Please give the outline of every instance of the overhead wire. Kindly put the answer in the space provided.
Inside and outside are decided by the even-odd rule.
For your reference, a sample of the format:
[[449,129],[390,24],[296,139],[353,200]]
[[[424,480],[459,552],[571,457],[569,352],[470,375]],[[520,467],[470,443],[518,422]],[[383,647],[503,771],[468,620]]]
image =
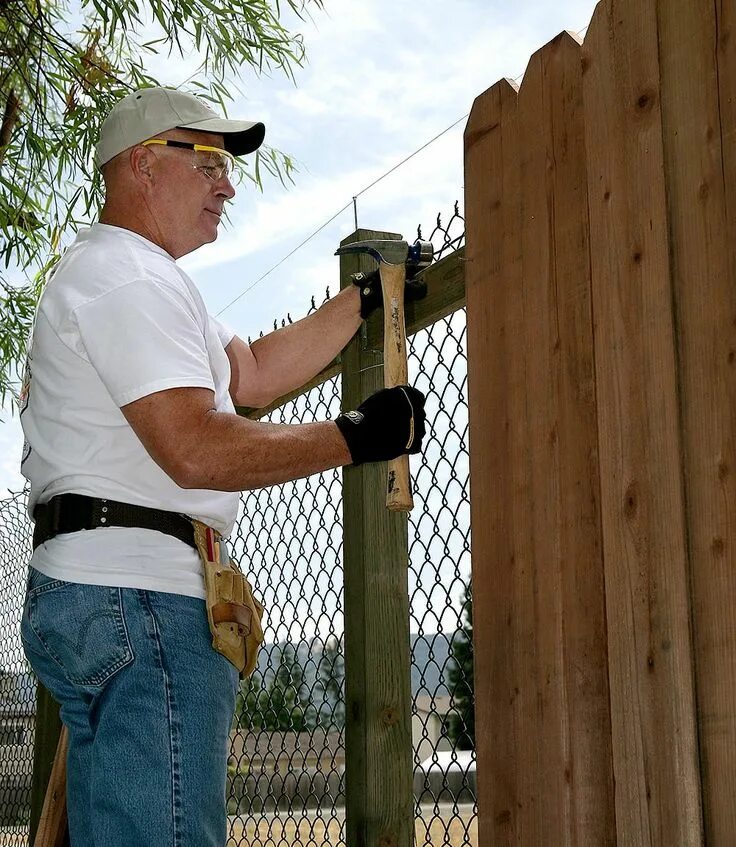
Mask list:
[[368,191],[423,150],[429,146],[462,121],[468,117],[469,113],[457,119],[448,127],[391,168],[360,191],[355,194],[352,199],[329,219],[320,226],[260,277],[252,283],[237,296],[219,311],[216,315],[218,317],[226,310],[266,278],[340,215],[353,205],[356,209],[356,230],[357,228],[357,208],[355,204],[357,198]]
[[[436,141],[464,120],[471,114],[468,112],[454,121],[447,127],[407,156],[353,196],[350,202],[345,205],[268,270],[216,313],[217,318],[264,280],[350,207],[353,206],[354,210],[355,228],[358,229],[357,210],[357,198],[364,194]],[[573,33],[578,38],[587,31],[588,25]],[[525,72],[523,72],[512,80],[517,83],[522,80]]]
[[357,199],[429,146],[469,116],[468,112],[456,120],[449,126],[384,173],[353,196],[350,202],[345,205],[268,270],[216,313],[216,318],[233,305],[265,279],[279,267],[351,206],[355,207],[355,218],[357,230],[357,208],[355,204]]

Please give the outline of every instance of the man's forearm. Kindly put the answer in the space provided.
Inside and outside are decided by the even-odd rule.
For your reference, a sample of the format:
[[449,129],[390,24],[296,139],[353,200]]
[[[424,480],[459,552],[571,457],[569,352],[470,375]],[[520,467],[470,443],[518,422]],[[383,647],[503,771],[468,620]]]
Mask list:
[[315,312],[295,323],[260,338],[251,344],[251,349],[258,365],[259,381],[263,380],[276,398],[299,388],[318,374],[335,358],[351,339],[361,324],[359,289],[355,286],[350,286],[328,301]]
[[184,487],[228,491],[236,491],[260,488],[293,480],[351,463],[351,457],[344,439],[335,423],[330,421],[309,424],[285,425],[253,421],[232,414],[212,411],[207,416],[190,448]]

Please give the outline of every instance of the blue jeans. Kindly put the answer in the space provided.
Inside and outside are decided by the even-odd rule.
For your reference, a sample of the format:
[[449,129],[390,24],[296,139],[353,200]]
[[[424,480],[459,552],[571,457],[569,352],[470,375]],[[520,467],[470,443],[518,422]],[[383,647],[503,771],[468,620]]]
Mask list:
[[61,705],[60,715],[70,734],[67,767],[67,803],[71,847],[224,847],[226,836],[225,790],[229,735],[239,674],[230,662],[212,648],[204,600],[168,593],[77,584],[50,578],[31,568],[21,627],[24,651],[39,679]]

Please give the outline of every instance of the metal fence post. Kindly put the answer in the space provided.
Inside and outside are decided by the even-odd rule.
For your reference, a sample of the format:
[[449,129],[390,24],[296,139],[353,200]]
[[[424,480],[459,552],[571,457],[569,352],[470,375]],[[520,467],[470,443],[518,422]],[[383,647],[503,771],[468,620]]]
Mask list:
[[[386,465],[382,463],[345,468],[343,479],[346,694],[346,818],[348,847],[410,847],[413,843],[413,813],[410,654],[408,587],[408,524],[406,514],[386,510]],[[356,408],[367,395],[383,387],[383,351],[367,348],[365,326],[342,354],[343,410]],[[340,267],[341,286],[351,285],[350,273],[375,268],[375,262],[366,256],[342,255]],[[343,244],[370,238],[397,238],[395,234],[360,229],[344,240]],[[383,322],[380,311],[370,321]]]

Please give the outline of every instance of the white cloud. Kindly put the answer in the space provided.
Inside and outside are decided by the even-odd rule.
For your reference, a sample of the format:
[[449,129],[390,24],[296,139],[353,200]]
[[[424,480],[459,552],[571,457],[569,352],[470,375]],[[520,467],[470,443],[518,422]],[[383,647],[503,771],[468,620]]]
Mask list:
[[330,109],[329,104],[322,99],[311,95],[300,89],[296,88],[278,92],[277,97],[278,101],[286,114],[293,116],[291,121],[298,121],[299,117],[306,116],[324,115],[329,113]]

